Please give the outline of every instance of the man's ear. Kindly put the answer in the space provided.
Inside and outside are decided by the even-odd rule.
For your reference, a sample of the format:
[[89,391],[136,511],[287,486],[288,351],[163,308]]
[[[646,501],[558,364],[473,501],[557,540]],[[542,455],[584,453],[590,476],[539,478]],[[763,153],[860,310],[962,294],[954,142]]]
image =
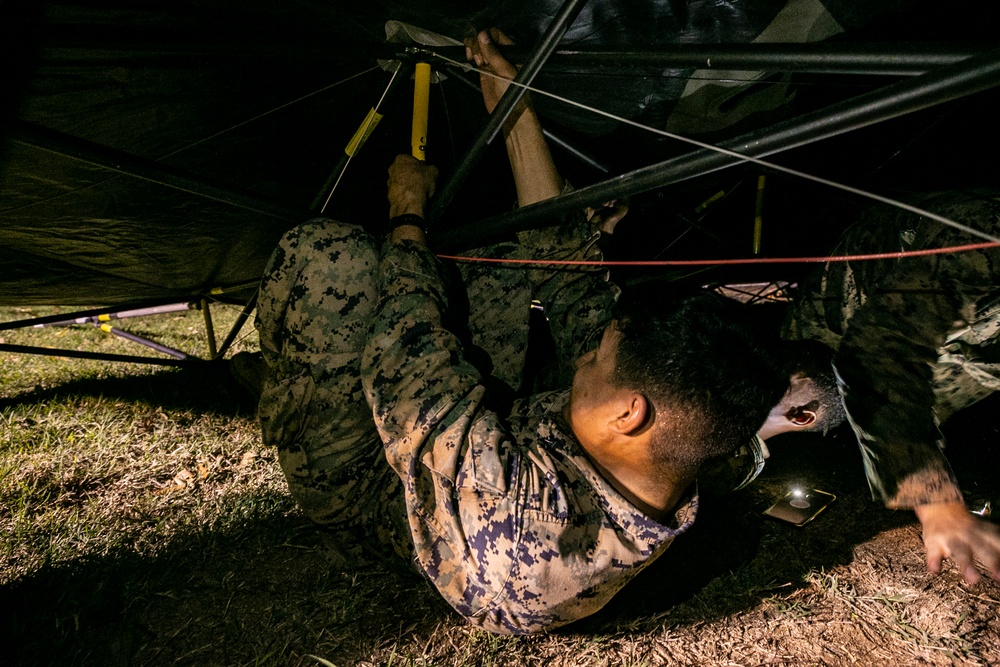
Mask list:
[[630,391],[623,394],[610,427],[615,431],[623,435],[634,435],[645,427],[651,415],[651,406],[646,397],[637,392]]
[[801,428],[806,428],[814,424],[817,419],[817,414],[815,410],[805,406],[796,406],[789,410],[785,415],[789,422],[796,427]]

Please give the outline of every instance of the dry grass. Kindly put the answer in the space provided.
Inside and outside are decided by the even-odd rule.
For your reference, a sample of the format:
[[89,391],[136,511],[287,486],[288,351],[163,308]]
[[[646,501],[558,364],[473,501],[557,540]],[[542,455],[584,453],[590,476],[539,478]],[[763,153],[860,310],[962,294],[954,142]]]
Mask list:
[[[273,453],[262,447],[251,410],[221,368],[171,369],[0,353],[0,602],[6,665],[388,665],[409,666],[514,665],[983,665],[1000,664],[1000,584],[963,585],[951,569],[938,578],[925,573],[918,529],[910,514],[881,511],[869,500],[855,447],[846,435],[778,441],[764,478],[747,492],[707,501],[696,528],[597,616],[552,635],[523,638],[499,637],[467,627],[416,576],[385,566],[338,573],[326,563],[322,541],[290,503]],[[766,519],[759,514],[790,481],[802,481],[836,493],[840,499],[811,525],[798,530]],[[988,479],[997,468],[997,429],[989,423],[994,403],[972,416],[952,440],[990,454],[955,462]],[[56,345],[135,353],[133,346],[90,330],[0,332],[7,343]],[[185,349],[204,348],[200,316],[189,312],[125,326]],[[6,310],[0,319],[15,319],[29,314]]]

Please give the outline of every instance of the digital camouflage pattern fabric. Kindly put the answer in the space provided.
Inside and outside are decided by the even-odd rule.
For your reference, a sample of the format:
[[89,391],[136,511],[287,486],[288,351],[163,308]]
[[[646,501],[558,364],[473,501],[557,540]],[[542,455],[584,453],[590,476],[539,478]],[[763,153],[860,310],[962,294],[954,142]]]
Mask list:
[[[476,348],[487,352],[504,385],[518,384],[527,342],[523,324],[533,299],[544,306],[559,352],[551,377],[567,376],[574,360],[605,322],[616,293],[603,270],[526,271],[461,267],[448,271],[430,251],[410,243],[386,244],[380,257],[373,240],[358,229],[331,221],[313,221],[288,233],[276,251],[261,288],[257,322],[270,372],[259,409],[265,442],[276,445],[291,492],[307,514],[336,534],[346,564],[359,555],[359,545],[380,555],[390,551],[413,562],[458,612],[480,627],[503,633],[528,633],[554,628],[595,612],[693,523],[698,499],[690,496],[677,510],[670,525],[660,525],[634,508],[594,469],[560,414],[569,392],[548,392],[506,403],[465,352]],[[521,236],[521,242],[492,252],[566,259],[599,257],[595,234],[581,217],[556,228]]]
[[[872,492],[890,507],[907,508],[929,503],[962,500],[962,494],[943,452],[944,442],[938,424],[956,411],[983,398],[1000,387],[1000,249],[989,249],[889,260],[829,263],[802,286],[801,299],[789,314],[784,335],[794,339],[816,338],[838,350],[835,365],[849,418],[859,440]],[[872,207],[845,234],[834,254],[858,254],[947,247],[983,241],[953,227],[891,206]],[[993,235],[1000,233],[1000,193],[978,190],[929,194],[911,204]]]

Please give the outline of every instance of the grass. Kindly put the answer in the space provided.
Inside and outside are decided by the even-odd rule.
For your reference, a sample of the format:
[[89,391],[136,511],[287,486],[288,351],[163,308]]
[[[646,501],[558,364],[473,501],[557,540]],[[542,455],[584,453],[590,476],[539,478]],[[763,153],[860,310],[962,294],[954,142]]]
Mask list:
[[[761,480],[745,492],[706,500],[696,526],[602,612],[567,629],[537,637],[499,637],[464,625],[420,579],[392,566],[344,572],[330,568],[321,536],[308,525],[289,498],[274,453],[262,445],[250,405],[219,363],[178,368],[0,353],[0,636],[10,665],[129,665],[396,666],[421,667],[571,665],[1000,665],[1000,584],[965,586],[952,568],[937,578],[925,572],[918,528],[910,514],[874,507],[862,479],[860,459],[848,434],[774,441],[773,456]],[[790,528],[761,516],[761,511],[794,480],[837,493],[839,500],[806,528]],[[123,354],[139,353],[134,344],[84,328],[0,332],[5,343],[68,347]],[[191,311],[122,324],[125,328],[186,351],[206,349],[201,314]],[[959,432],[951,439],[979,444],[997,442],[989,404],[966,421],[980,429]],[[991,459],[973,458],[963,473],[996,474],[996,446]],[[51,313],[51,308],[0,310],[0,321]],[[236,312],[216,307],[216,330],[223,333]],[[237,349],[253,349],[257,343],[248,327]]]

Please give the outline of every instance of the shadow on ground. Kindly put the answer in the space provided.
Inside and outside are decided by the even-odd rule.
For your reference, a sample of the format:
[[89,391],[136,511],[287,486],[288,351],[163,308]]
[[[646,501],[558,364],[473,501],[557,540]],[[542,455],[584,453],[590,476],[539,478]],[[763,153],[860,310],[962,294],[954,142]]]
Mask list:
[[449,613],[444,604],[413,574],[386,568],[371,568],[354,573],[333,572],[325,559],[322,538],[285,497],[257,498],[254,506],[267,508],[256,516],[224,517],[225,525],[174,538],[156,555],[140,555],[127,550],[44,568],[0,588],[0,637],[5,643],[5,665],[193,665],[294,664],[304,654],[355,656],[370,653],[373,647],[404,632],[427,632]]
[[0,411],[20,405],[41,404],[79,396],[98,396],[130,403],[147,403],[169,409],[185,409],[214,414],[254,417],[255,401],[233,379],[224,360],[201,363],[179,368],[165,368],[149,373],[103,377],[76,378],[53,386],[40,386],[12,397],[0,397]]
[[[333,570],[325,559],[322,538],[281,493],[244,502],[255,511],[232,514],[192,534],[177,535],[151,556],[123,550],[42,569],[0,588],[0,637],[6,647],[8,665],[182,665],[299,664],[301,657],[312,653],[339,664],[353,664],[398,641],[432,637],[436,626],[462,623],[416,575],[388,567],[367,567],[351,574]],[[708,622],[753,606],[778,591],[788,593],[809,571],[851,563],[854,548],[882,531],[915,521],[911,513],[886,511],[870,499],[853,435],[842,429],[829,437],[789,436],[773,442],[772,456],[763,475],[751,488],[725,497],[706,499],[695,527],[598,614],[562,631],[589,634],[653,631],[662,626],[668,611],[670,624]],[[946,429],[957,474],[980,492],[987,490],[999,466],[998,428],[991,418],[1000,403],[989,399],[963,413]],[[209,388],[191,400],[191,387],[203,376],[181,371],[100,383],[100,394],[139,400],[144,396],[184,396],[183,405],[214,409],[231,404]],[[761,512],[794,482],[836,493],[838,500],[809,525],[798,529],[762,516]],[[84,381],[16,400],[48,400],[97,388]]]

